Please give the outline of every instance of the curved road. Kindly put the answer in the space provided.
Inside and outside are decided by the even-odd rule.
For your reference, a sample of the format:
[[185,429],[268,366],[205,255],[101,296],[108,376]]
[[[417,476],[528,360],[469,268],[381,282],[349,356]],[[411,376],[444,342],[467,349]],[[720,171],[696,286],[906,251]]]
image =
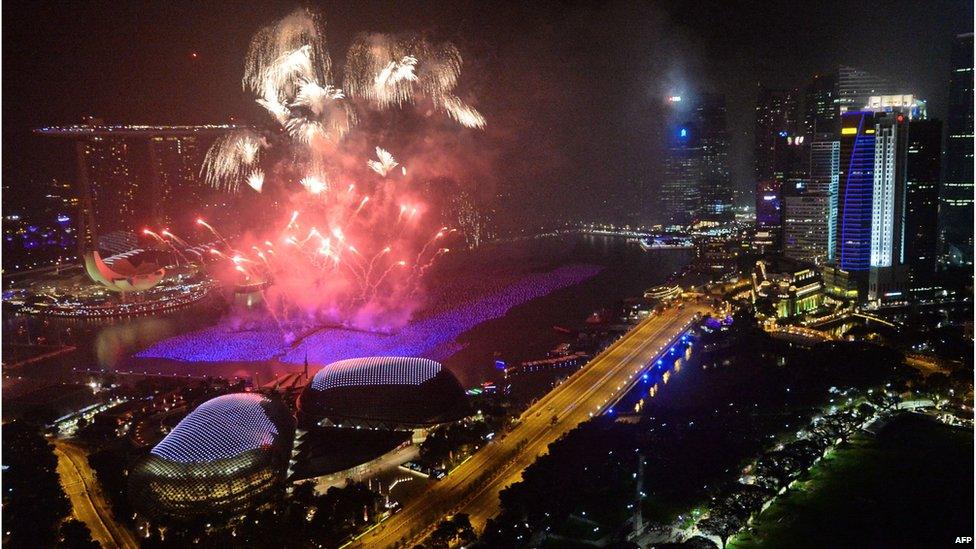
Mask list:
[[415,542],[431,531],[438,521],[452,513],[468,513],[474,526],[480,530],[488,519],[498,512],[498,494],[505,487],[520,480],[522,472],[557,439],[602,410],[611,399],[629,386],[634,377],[666,346],[688,326],[698,310],[706,310],[702,307],[673,308],[648,318],[525,411],[514,428],[504,437],[491,442],[420,496],[406,504],[402,510],[354,540],[350,547],[390,547]]
[[58,459],[57,469],[63,489],[70,499],[73,516],[87,525],[91,532],[92,538],[104,548],[137,548],[138,546],[131,532],[123,525],[116,522],[112,514],[111,507],[101,491],[93,472],[89,466],[86,452],[82,448],[62,439],[56,439],[54,452]]

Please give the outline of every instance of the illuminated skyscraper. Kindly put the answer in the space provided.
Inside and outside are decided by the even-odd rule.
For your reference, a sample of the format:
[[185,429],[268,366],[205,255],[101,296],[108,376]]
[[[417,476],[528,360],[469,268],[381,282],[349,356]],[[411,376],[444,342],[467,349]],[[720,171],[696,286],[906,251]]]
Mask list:
[[837,116],[837,107],[835,103],[837,79],[837,74],[833,72],[814,76],[813,80],[808,84],[804,91],[804,102],[803,135],[812,136],[819,133],[828,133],[832,134],[836,132]]
[[872,216],[872,196],[874,185],[875,155],[875,113],[854,111],[841,117],[839,186],[836,254],[841,269],[851,272],[867,271],[870,267]]
[[669,149],[665,164],[665,177],[661,191],[662,207],[670,222],[684,224],[690,222],[700,214],[701,197],[700,188],[703,170],[702,150],[697,129],[690,124],[682,124],[672,128],[669,140]]
[[783,236],[784,192],[788,181],[806,180],[809,170],[809,146],[803,135],[794,135],[782,130],[772,139],[772,176],[758,181],[756,190],[757,230],[754,245],[764,253],[778,253],[783,251]]
[[837,107],[837,113],[841,115],[849,111],[856,111],[868,104],[868,99],[872,96],[890,95],[896,92],[890,83],[884,78],[853,67],[845,66],[839,66],[836,84],[835,103]]
[[825,258],[829,262],[835,261],[835,249],[838,205],[838,195],[840,160],[840,143],[832,133],[819,133],[814,135],[810,152],[810,172],[808,192],[826,195],[826,210],[823,215],[826,226]]
[[82,234],[82,238],[97,240],[96,236],[121,230],[132,231],[140,221],[137,217],[141,204],[137,203],[141,197],[140,192],[148,186],[135,168],[136,161],[134,145],[130,140],[101,136],[93,136],[90,140],[77,142],[79,165],[83,167],[89,191],[80,196],[85,211],[84,216],[90,219],[90,229]]
[[828,226],[826,215],[829,205],[829,198],[827,193],[813,191],[808,179],[789,179],[782,185],[783,255],[793,259],[819,264],[825,263],[827,255]]
[[808,177],[810,166],[810,142],[805,136],[792,134],[784,131],[779,133],[773,140],[773,166],[772,177],[781,183],[791,179],[804,179]]
[[77,170],[76,183],[79,209],[78,244],[80,253],[95,247],[101,235],[120,231],[136,233],[143,227],[178,224],[170,228],[179,231],[189,226],[187,221],[208,210],[208,204],[220,211],[228,211],[227,207],[217,208],[215,201],[227,202],[227,197],[213,191],[204,185],[199,173],[205,151],[215,136],[236,127],[227,125],[191,126],[109,126],[96,119],[89,119],[85,125],[40,128],[34,131],[38,134],[73,139],[75,147]]
[[732,205],[734,197],[728,158],[729,152],[729,140],[727,126],[726,100],[724,95],[714,94],[705,94],[700,98],[696,108],[696,118],[700,133],[700,140],[702,159],[702,177],[700,190],[702,215],[713,220],[732,219]]
[[211,141],[195,135],[158,135],[148,139],[150,168],[149,172],[153,194],[150,205],[153,225],[159,227],[168,227],[172,230],[185,233],[194,223],[202,206],[219,198],[216,192],[208,186],[201,175],[201,168],[206,151]]
[[973,104],[974,92],[973,33],[958,36],[953,44],[949,87],[949,106],[947,122],[946,166],[941,198],[942,206],[941,211],[944,236],[946,243],[946,257],[950,263],[972,265],[973,257],[973,244],[974,140],[974,115]]
[[715,219],[732,218],[733,191],[728,163],[729,141],[727,127],[725,97],[717,94],[704,94],[694,101],[686,101],[677,107],[670,126],[668,142],[668,155],[665,162],[665,176],[661,191],[662,207],[671,222],[683,224],[704,217]]
[[793,135],[796,131],[797,104],[796,90],[780,89],[771,89],[760,87],[756,105],[756,120],[754,136],[755,142],[755,171],[757,180],[765,180],[773,177],[774,165],[775,140],[778,136]]
[[761,253],[778,253],[780,249],[782,223],[781,200],[781,182],[775,179],[762,180],[757,183],[756,196],[756,233],[754,239],[754,246]]
[[[899,112],[850,111],[841,116],[841,126],[837,245],[837,255],[841,269],[854,273],[859,276],[862,284],[867,283],[868,299],[880,299],[897,292],[903,281],[905,258],[905,195],[909,115]],[[867,278],[858,273],[869,274]]]

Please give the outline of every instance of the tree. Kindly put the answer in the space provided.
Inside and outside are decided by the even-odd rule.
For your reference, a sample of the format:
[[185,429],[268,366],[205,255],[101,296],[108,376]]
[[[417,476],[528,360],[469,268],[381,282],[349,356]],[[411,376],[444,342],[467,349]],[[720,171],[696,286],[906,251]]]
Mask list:
[[467,545],[474,542],[477,538],[476,532],[470,521],[469,515],[465,513],[461,513],[454,516],[453,520],[459,541],[463,545]]
[[99,544],[92,539],[90,530],[84,523],[74,519],[70,519],[61,524],[59,536],[61,542],[61,546],[71,549],[99,549]]
[[700,531],[708,535],[718,537],[722,542],[722,547],[724,547],[730,537],[741,529],[744,523],[732,513],[722,509],[714,509],[709,515],[698,522],[697,525]]
[[4,464],[5,468],[2,474],[3,493],[4,545],[11,547],[36,547],[51,546],[56,538],[58,523],[69,513],[69,503],[61,487],[57,471],[57,459],[48,442],[41,433],[39,427],[17,421],[2,425],[2,437]]
[[428,542],[427,546],[433,548],[445,548],[454,546],[457,543],[464,545],[471,543],[477,539],[474,529],[471,524],[469,515],[463,513],[455,515],[449,519],[442,520],[436,527]]

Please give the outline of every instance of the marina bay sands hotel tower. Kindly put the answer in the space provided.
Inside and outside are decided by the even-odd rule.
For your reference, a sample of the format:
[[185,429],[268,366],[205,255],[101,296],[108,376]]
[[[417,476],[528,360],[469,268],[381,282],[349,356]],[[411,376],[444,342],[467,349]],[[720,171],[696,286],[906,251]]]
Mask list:
[[210,189],[199,173],[205,153],[215,138],[237,126],[229,125],[175,126],[141,125],[106,125],[97,119],[87,119],[85,124],[34,129],[35,134],[73,140],[76,160],[75,191],[79,197],[78,238],[79,253],[100,247],[106,240],[133,233],[146,226],[167,227],[175,231],[188,228],[196,216],[220,209],[221,203],[231,200],[230,196]]

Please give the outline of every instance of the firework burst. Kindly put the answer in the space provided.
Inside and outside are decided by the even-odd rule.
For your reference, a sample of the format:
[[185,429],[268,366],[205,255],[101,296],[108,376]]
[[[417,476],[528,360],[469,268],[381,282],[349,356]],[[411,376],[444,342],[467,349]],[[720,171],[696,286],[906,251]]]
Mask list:
[[[237,131],[219,139],[207,153],[203,169],[210,185],[236,193],[242,182],[258,193],[266,194],[270,185],[281,191],[273,194],[291,207],[276,228],[249,227],[247,237],[234,247],[202,219],[198,223],[218,237],[228,250],[211,252],[247,282],[269,281],[266,303],[276,319],[300,316],[343,321],[366,328],[400,322],[409,318],[423,273],[447,249],[436,245],[450,229],[437,227],[407,176],[406,166],[383,147],[374,146],[376,158],[364,158],[361,143],[371,137],[357,131],[357,140],[347,140],[361,119],[369,118],[371,125],[382,124],[384,112],[422,104],[467,128],[483,128],[485,117],[455,95],[462,64],[459,50],[449,43],[434,44],[415,35],[393,36],[363,33],[348,50],[342,78],[334,80],[321,17],[303,8],[264,28],[253,37],[245,61],[242,85],[266,111],[277,129]],[[386,179],[398,165],[403,178]]]

